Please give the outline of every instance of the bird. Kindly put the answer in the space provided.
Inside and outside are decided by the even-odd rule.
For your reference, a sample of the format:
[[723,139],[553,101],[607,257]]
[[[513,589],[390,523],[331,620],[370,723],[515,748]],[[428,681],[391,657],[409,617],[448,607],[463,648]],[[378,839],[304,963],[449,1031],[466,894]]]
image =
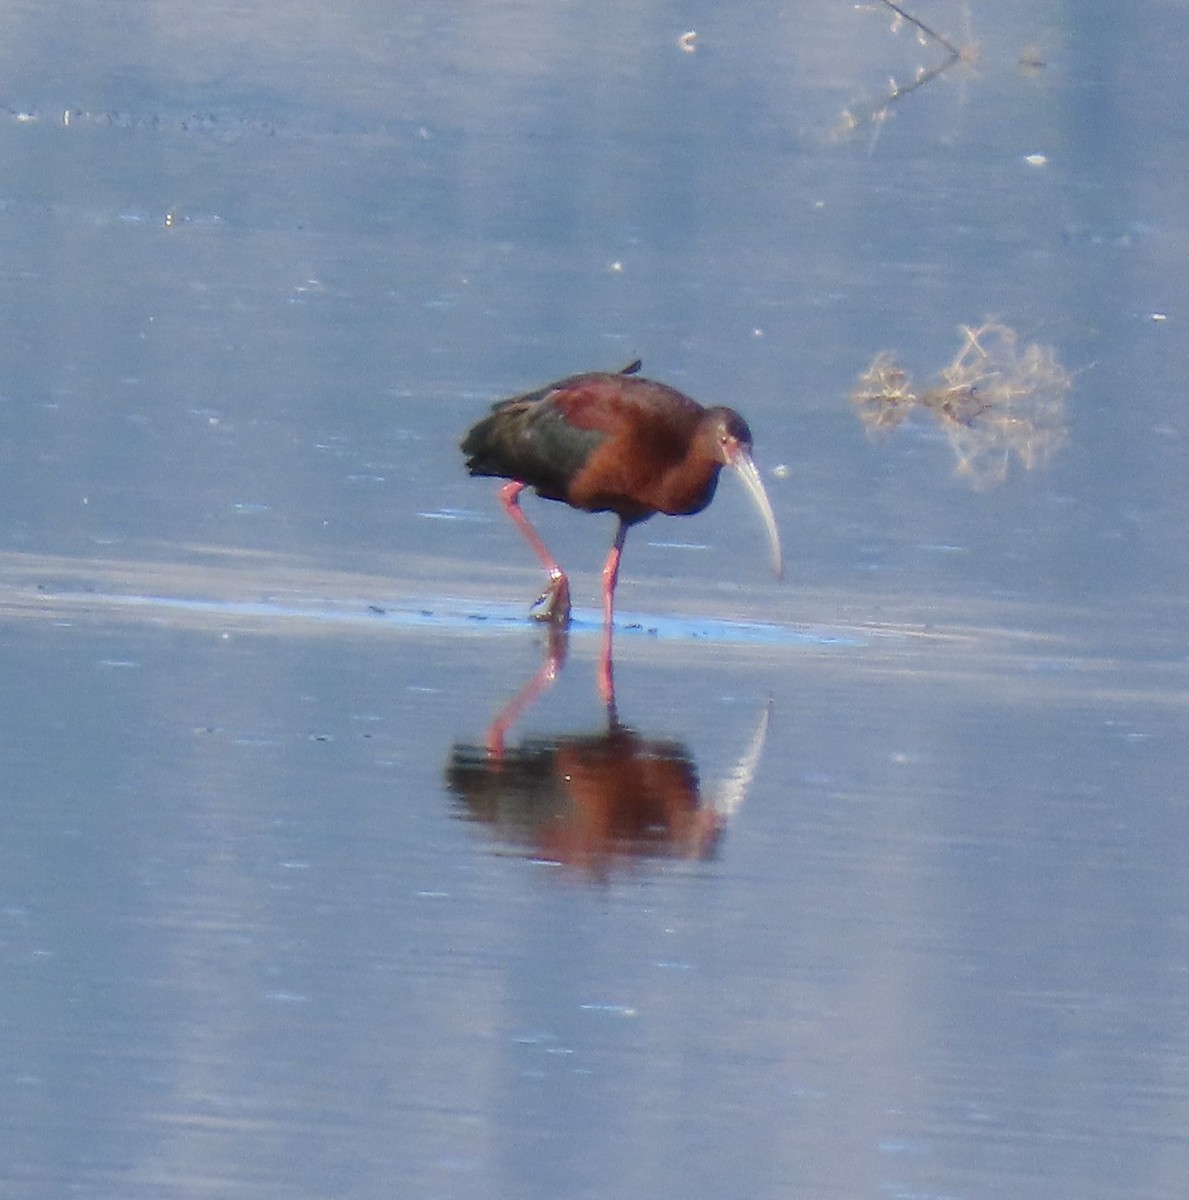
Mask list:
[[780,539],[773,511],[752,455],[752,434],[744,418],[728,407],[704,407],[673,387],[639,376],[643,363],[638,358],[618,371],[575,374],[532,391],[499,401],[471,428],[460,444],[470,475],[507,479],[500,492],[503,507],[530,545],[547,574],[546,589],[532,607],[532,616],[564,627],[570,620],[571,604],[568,578],[520,507],[521,492],[530,487],[540,496],[589,512],[611,512],[618,518],[617,530],[602,572],[603,623],[609,639],[621,555],[628,529],[656,514],[691,515],[702,511],[713,500],[722,466],[733,468],[756,505],[768,534],[774,572],[779,579],[783,572]]

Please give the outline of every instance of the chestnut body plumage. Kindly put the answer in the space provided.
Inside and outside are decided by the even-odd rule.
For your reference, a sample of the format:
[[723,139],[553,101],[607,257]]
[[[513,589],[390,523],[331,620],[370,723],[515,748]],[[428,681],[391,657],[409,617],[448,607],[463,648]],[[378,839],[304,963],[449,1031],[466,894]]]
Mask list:
[[520,509],[519,494],[529,486],[539,495],[587,511],[613,513],[620,519],[615,541],[603,572],[604,621],[610,629],[619,560],[627,529],[655,514],[688,515],[702,511],[714,497],[721,468],[729,465],[739,473],[763,517],[771,542],[775,571],[781,572],[779,540],[771,508],[751,456],[752,435],[742,416],[727,407],[705,408],[672,387],[637,376],[638,360],[617,373],[595,372],[574,375],[534,391],[501,401],[469,431],[461,446],[471,474],[509,479],[500,494],[505,508],[527,538],[549,575],[549,584],[538,602],[540,618],[565,624],[570,610],[568,580]]

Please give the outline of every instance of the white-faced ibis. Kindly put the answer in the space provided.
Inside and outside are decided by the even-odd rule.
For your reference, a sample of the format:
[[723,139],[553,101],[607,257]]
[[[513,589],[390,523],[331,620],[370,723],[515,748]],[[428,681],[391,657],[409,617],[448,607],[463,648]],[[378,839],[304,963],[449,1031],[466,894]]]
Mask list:
[[618,517],[618,528],[603,571],[603,611],[608,635],[612,625],[614,595],[621,553],[628,528],[656,514],[689,515],[702,511],[713,499],[722,466],[736,470],[760,512],[770,540],[773,565],[778,578],[782,572],[780,541],[774,516],[760,476],[751,458],[752,436],[745,419],[728,407],[705,408],[673,387],[637,376],[642,363],[635,361],[617,373],[594,372],[575,375],[500,402],[468,432],[461,445],[471,475],[509,479],[500,492],[504,508],[523,533],[548,573],[548,586],[534,607],[536,617],[563,625],[569,620],[570,602],[568,579],[520,508],[520,492],[531,486],[540,496],[591,512],[612,512]]

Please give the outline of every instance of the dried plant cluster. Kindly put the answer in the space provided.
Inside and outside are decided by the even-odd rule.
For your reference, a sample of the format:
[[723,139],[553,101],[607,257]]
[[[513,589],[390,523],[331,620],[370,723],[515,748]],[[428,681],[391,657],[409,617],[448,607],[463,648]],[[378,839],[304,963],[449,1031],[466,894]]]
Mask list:
[[1072,379],[1058,361],[1053,348],[1031,343],[1020,349],[1015,331],[1002,324],[989,321],[978,328],[959,326],[964,344],[933,385],[918,393],[908,374],[888,351],[879,354],[860,378],[851,398],[864,424],[872,431],[890,431],[916,411],[932,416],[946,436],[957,460],[956,474],[967,476],[976,487],[992,486],[1005,480],[1013,455],[1027,470],[1041,464],[1059,449],[1066,437],[1065,406]]

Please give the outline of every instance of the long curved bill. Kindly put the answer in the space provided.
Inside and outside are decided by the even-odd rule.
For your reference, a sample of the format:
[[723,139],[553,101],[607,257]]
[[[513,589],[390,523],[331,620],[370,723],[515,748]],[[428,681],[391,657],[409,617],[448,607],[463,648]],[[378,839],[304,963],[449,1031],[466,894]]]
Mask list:
[[755,504],[763,520],[769,538],[773,568],[777,579],[783,578],[782,551],[775,517],[759,472],[749,454],[741,446],[729,464],[738,474]]

